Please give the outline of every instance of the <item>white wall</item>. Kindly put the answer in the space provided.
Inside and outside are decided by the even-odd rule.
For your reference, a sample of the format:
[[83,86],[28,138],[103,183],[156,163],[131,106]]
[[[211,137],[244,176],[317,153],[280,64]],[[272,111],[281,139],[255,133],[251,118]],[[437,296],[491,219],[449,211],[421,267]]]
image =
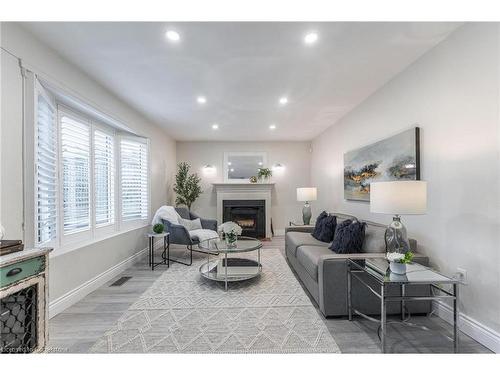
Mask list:
[[312,170],[312,184],[319,186],[321,206],[333,211],[350,213],[362,218],[388,223],[391,218],[385,215],[369,214],[369,204],[343,200],[343,156],[345,152],[387,137],[418,124],[421,129],[421,145],[422,179],[428,181],[428,213],[424,216],[404,217],[411,236],[419,240],[419,251],[427,254],[435,267],[450,275],[456,272],[458,266],[468,271],[468,285],[462,287],[460,308],[464,314],[499,333],[500,325],[499,176],[499,140],[498,135],[499,117],[499,32],[497,24],[469,24],[459,29],[443,42],[412,65],[313,141]]
[[[151,195],[153,212],[173,196],[169,192],[175,170],[175,141],[157,126],[150,122],[129,106],[120,100],[80,70],[43,44],[16,23],[1,23],[1,47],[19,58],[34,71],[51,79],[105,112],[120,120],[139,134],[151,139]],[[0,219],[6,229],[8,238],[17,239],[23,238],[22,224],[23,216],[22,145],[22,81],[17,59],[2,49],[1,54],[2,94],[1,133],[1,206]],[[50,264],[50,300],[53,301],[133,255],[148,246],[144,236],[145,229],[140,229],[67,253],[52,257]]]
[[[197,172],[202,178],[203,195],[193,204],[192,210],[205,217],[216,218],[216,195],[211,183],[224,181],[223,170],[223,164],[224,152],[253,151],[259,152],[263,151],[267,153],[267,163],[269,168],[276,163],[282,163],[285,168],[280,172],[273,172],[272,182],[276,182],[272,197],[272,218],[275,234],[282,234],[289,221],[301,221],[301,212],[303,203],[296,201],[296,188],[310,185],[310,142],[177,142],[177,162],[185,161],[191,164],[192,172]],[[208,164],[216,166],[215,172],[208,174],[203,170],[203,166]]]

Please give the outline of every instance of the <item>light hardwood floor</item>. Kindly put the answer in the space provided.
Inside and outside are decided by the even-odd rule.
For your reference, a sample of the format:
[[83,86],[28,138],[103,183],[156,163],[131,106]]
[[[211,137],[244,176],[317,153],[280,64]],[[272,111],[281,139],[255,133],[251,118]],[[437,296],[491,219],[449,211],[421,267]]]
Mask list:
[[[66,310],[50,320],[49,325],[49,339],[48,352],[54,352],[85,353],[118,319],[159,276],[165,268],[159,267],[152,272],[147,265],[147,256],[141,261],[133,266],[111,281]],[[447,336],[451,335],[451,326],[438,317],[412,316],[411,322],[426,326],[428,330],[404,326],[400,324],[390,324],[388,330],[388,350],[397,353],[452,353],[452,343]],[[318,310],[329,331],[337,343],[342,353],[380,353],[380,348],[376,324],[357,317],[351,322],[344,318],[325,319]],[[489,350],[466,335],[461,334],[461,344],[460,351],[464,353],[490,353]],[[271,241],[264,242],[264,248],[279,248],[284,254],[284,237],[276,237]],[[120,286],[110,286],[114,281],[123,276],[131,276],[131,279]],[[314,300],[310,297],[313,304],[317,307]]]

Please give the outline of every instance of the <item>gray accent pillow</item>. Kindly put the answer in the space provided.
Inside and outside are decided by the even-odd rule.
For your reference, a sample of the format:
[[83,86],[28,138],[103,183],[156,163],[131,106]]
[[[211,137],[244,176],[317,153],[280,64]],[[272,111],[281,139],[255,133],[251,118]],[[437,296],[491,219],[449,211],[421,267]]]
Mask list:
[[179,218],[179,224],[183,226],[189,231],[190,231],[198,229],[203,229],[202,227],[200,218],[199,218],[192,220],[185,219],[183,218]]

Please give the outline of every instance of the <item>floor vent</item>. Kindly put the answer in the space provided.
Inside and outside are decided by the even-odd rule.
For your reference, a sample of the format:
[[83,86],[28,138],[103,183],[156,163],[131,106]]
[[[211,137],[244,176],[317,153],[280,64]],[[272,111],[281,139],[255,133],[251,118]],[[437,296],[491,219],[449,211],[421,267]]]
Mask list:
[[132,278],[133,277],[125,276],[127,277],[122,277],[120,278],[110,285],[111,286],[120,286],[124,284],[126,282]]

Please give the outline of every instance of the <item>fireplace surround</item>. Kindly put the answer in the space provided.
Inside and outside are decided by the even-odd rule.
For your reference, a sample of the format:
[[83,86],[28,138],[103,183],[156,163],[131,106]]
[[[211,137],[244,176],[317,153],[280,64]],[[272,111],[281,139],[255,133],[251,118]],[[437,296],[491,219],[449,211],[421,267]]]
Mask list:
[[216,193],[217,209],[217,221],[220,223],[224,222],[223,211],[223,201],[264,201],[265,203],[264,208],[265,238],[272,238],[271,225],[271,216],[272,198],[274,187],[274,183],[229,183],[213,183],[214,191]]

